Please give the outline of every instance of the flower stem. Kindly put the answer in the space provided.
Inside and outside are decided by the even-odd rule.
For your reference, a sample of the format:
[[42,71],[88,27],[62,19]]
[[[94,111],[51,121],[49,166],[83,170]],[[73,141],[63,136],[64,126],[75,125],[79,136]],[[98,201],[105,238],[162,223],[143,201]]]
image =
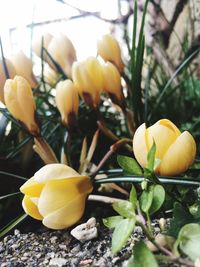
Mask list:
[[107,152],[99,163],[95,170],[90,175],[90,176],[93,180],[100,170],[111,156],[122,146],[128,143],[129,141],[129,139],[124,138],[114,143],[110,148],[108,152]]

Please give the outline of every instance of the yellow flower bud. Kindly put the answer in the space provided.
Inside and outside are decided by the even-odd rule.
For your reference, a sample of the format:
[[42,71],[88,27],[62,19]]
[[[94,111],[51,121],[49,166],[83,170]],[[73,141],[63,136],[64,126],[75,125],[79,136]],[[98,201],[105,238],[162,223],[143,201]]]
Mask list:
[[136,131],[133,140],[133,150],[136,158],[142,167],[146,167],[147,163],[147,155],[152,145],[154,139],[156,146],[156,157],[161,161],[155,172],[160,175],[171,176],[179,174],[185,171],[190,167],[193,162],[195,158],[196,152],[196,144],[194,139],[190,133],[185,130],[182,134],[179,130],[172,122],[166,119],[160,120],[152,126],[148,128],[143,123]]
[[117,41],[112,35],[108,34],[104,35],[103,35],[101,39],[97,42],[97,47],[98,53],[105,61],[109,61],[113,63],[118,69],[120,73],[122,73],[124,68],[124,64],[123,64],[121,56],[121,52],[120,47]]
[[96,108],[99,104],[100,100],[100,92],[102,91],[103,87],[103,83],[102,70],[101,66],[99,62],[96,58],[92,57],[89,57],[88,59],[82,62],[75,62],[72,67],[72,77],[76,87],[79,93],[86,103],[86,104],[92,108]]
[[[71,78],[71,70],[73,62],[76,61],[76,52],[72,43],[65,35],[61,34],[57,37],[53,37],[50,42],[47,49],[52,58],[56,61],[62,69],[65,74],[69,77]],[[56,67],[55,66],[52,62],[48,57],[48,61],[47,61],[52,68],[56,71],[57,71]]]
[[4,92],[5,104],[10,113],[18,120],[22,122],[27,128],[31,134],[35,135],[39,134],[39,128],[35,120],[35,111],[36,109],[34,100],[32,90],[29,83],[23,77],[19,76],[15,76],[15,78],[6,80],[6,82],[4,88]]
[[16,74],[25,78],[30,84],[32,88],[33,88],[37,87],[38,83],[35,76],[34,75],[32,70],[33,66],[31,59],[30,59],[21,51],[19,51],[19,52],[13,55],[12,55],[10,59],[16,71]]
[[78,222],[84,213],[86,198],[93,188],[89,177],[80,175],[73,169],[63,164],[48,164],[35,173],[33,177],[28,180],[19,190],[25,195],[22,204],[22,206],[27,214],[36,219],[41,220],[46,227],[53,229],[64,229]]
[[[48,46],[53,37],[50,33],[44,33],[43,35],[34,42],[32,48],[35,54],[39,57],[41,57],[42,53],[42,47],[46,49],[47,51],[48,47]],[[43,59],[46,61],[47,56],[45,52],[43,54]]]
[[113,102],[113,103],[117,104],[121,106],[124,98],[123,96],[121,84],[121,78],[120,74],[118,70],[112,63],[108,62],[106,64],[102,65],[103,80],[104,84],[103,89],[104,87],[105,93],[106,91]]
[[75,123],[76,117],[78,114],[79,101],[78,94],[74,85],[72,81],[70,80],[64,80],[66,81],[61,81],[57,84],[56,89],[56,104],[58,109],[59,109],[62,119],[62,121],[64,125],[69,127],[73,127],[74,123]]
[[[0,101],[3,103],[5,103],[4,98],[4,87],[6,79],[7,79],[4,68],[3,62],[1,59],[0,64]],[[13,79],[16,74],[15,68],[14,67],[10,60],[6,59],[5,58],[5,63],[8,71],[9,77],[9,78]]]
[[48,64],[45,64],[44,69],[44,74],[43,72],[44,77],[44,81],[47,83],[52,87],[54,87],[60,78],[61,76],[60,74],[56,72],[50,67],[49,66]]

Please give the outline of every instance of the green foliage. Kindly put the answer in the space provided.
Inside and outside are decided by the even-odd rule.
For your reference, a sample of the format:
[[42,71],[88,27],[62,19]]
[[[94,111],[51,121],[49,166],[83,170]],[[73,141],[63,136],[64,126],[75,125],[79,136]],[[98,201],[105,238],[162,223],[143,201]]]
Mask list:
[[193,221],[193,217],[187,208],[185,208],[179,203],[175,203],[173,211],[173,218],[172,218],[170,223],[170,227],[168,231],[169,235],[176,237],[177,237],[180,230],[185,224],[190,223]]
[[118,155],[117,157],[117,161],[120,167],[123,169],[124,173],[128,174],[132,175],[130,174],[137,175],[142,175],[142,170],[140,166],[133,158],[126,156]]
[[115,253],[119,252],[121,249],[125,244],[129,237],[133,231],[135,226],[135,219],[134,217],[132,218],[127,218],[120,221],[116,226],[113,233],[112,242],[112,252]]
[[200,259],[200,226],[199,224],[191,223],[192,224],[187,224],[182,227],[180,231],[176,242],[176,246],[179,246],[180,250],[194,261],[198,259]]
[[149,211],[150,214],[152,214],[156,212],[160,209],[163,204],[165,200],[165,191],[163,186],[159,185],[154,185],[153,188],[153,197],[151,205]]
[[119,223],[120,223],[122,219],[123,221],[123,216],[110,216],[112,217],[104,218],[103,221],[104,225],[109,228],[111,229],[116,227],[118,224]]
[[148,248],[143,241],[139,241],[141,242],[136,243],[134,247],[133,254],[134,256],[130,259],[128,263],[128,267],[145,267],[149,266],[154,267],[158,267],[158,265],[155,257],[151,251]]
[[113,209],[122,216],[125,217],[130,218],[134,216],[135,214],[134,210],[135,208],[134,206],[131,202],[123,200],[118,202],[117,202],[113,204]]

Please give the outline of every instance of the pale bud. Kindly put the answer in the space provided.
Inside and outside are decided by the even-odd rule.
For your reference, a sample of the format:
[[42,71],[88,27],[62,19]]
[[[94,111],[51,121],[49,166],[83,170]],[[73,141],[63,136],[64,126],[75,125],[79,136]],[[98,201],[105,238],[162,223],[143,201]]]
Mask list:
[[79,101],[78,94],[74,85],[72,81],[70,80],[64,80],[66,81],[61,81],[57,84],[56,89],[56,103],[57,107],[60,112],[62,119],[63,124],[69,128],[74,126],[76,120],[77,114],[78,116]]
[[40,131],[37,123],[35,119],[35,114],[36,108],[35,104],[31,87],[27,80],[20,76],[15,76],[14,79],[7,79],[4,88],[5,105],[13,117],[20,121],[25,125],[29,132],[33,135],[38,135]]
[[33,88],[37,87],[38,83],[35,76],[34,76],[32,68],[33,68],[33,64],[31,60],[21,51],[19,51],[11,56],[10,59],[16,71],[17,75],[24,77],[30,84],[32,88]]

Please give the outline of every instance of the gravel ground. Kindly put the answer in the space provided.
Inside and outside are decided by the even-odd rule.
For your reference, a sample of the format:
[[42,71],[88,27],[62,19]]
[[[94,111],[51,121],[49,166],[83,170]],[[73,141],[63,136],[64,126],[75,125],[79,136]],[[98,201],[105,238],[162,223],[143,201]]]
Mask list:
[[[80,242],[70,235],[70,231],[65,230],[61,231],[51,231],[45,228],[42,228],[34,233],[22,233],[18,230],[15,230],[13,235],[6,236],[0,243],[0,267],[22,267],[26,266],[37,267],[44,266],[59,267],[63,266],[74,267],[80,266],[81,267],[98,266],[102,267],[121,266],[126,266],[127,259],[130,257],[134,242],[143,237],[142,231],[140,227],[136,227],[135,232],[130,238],[126,247],[121,250],[118,254],[113,255],[111,251],[111,242],[112,232],[101,224],[98,223],[98,238],[82,243]],[[155,234],[160,232],[160,230],[157,223],[154,223]]]

